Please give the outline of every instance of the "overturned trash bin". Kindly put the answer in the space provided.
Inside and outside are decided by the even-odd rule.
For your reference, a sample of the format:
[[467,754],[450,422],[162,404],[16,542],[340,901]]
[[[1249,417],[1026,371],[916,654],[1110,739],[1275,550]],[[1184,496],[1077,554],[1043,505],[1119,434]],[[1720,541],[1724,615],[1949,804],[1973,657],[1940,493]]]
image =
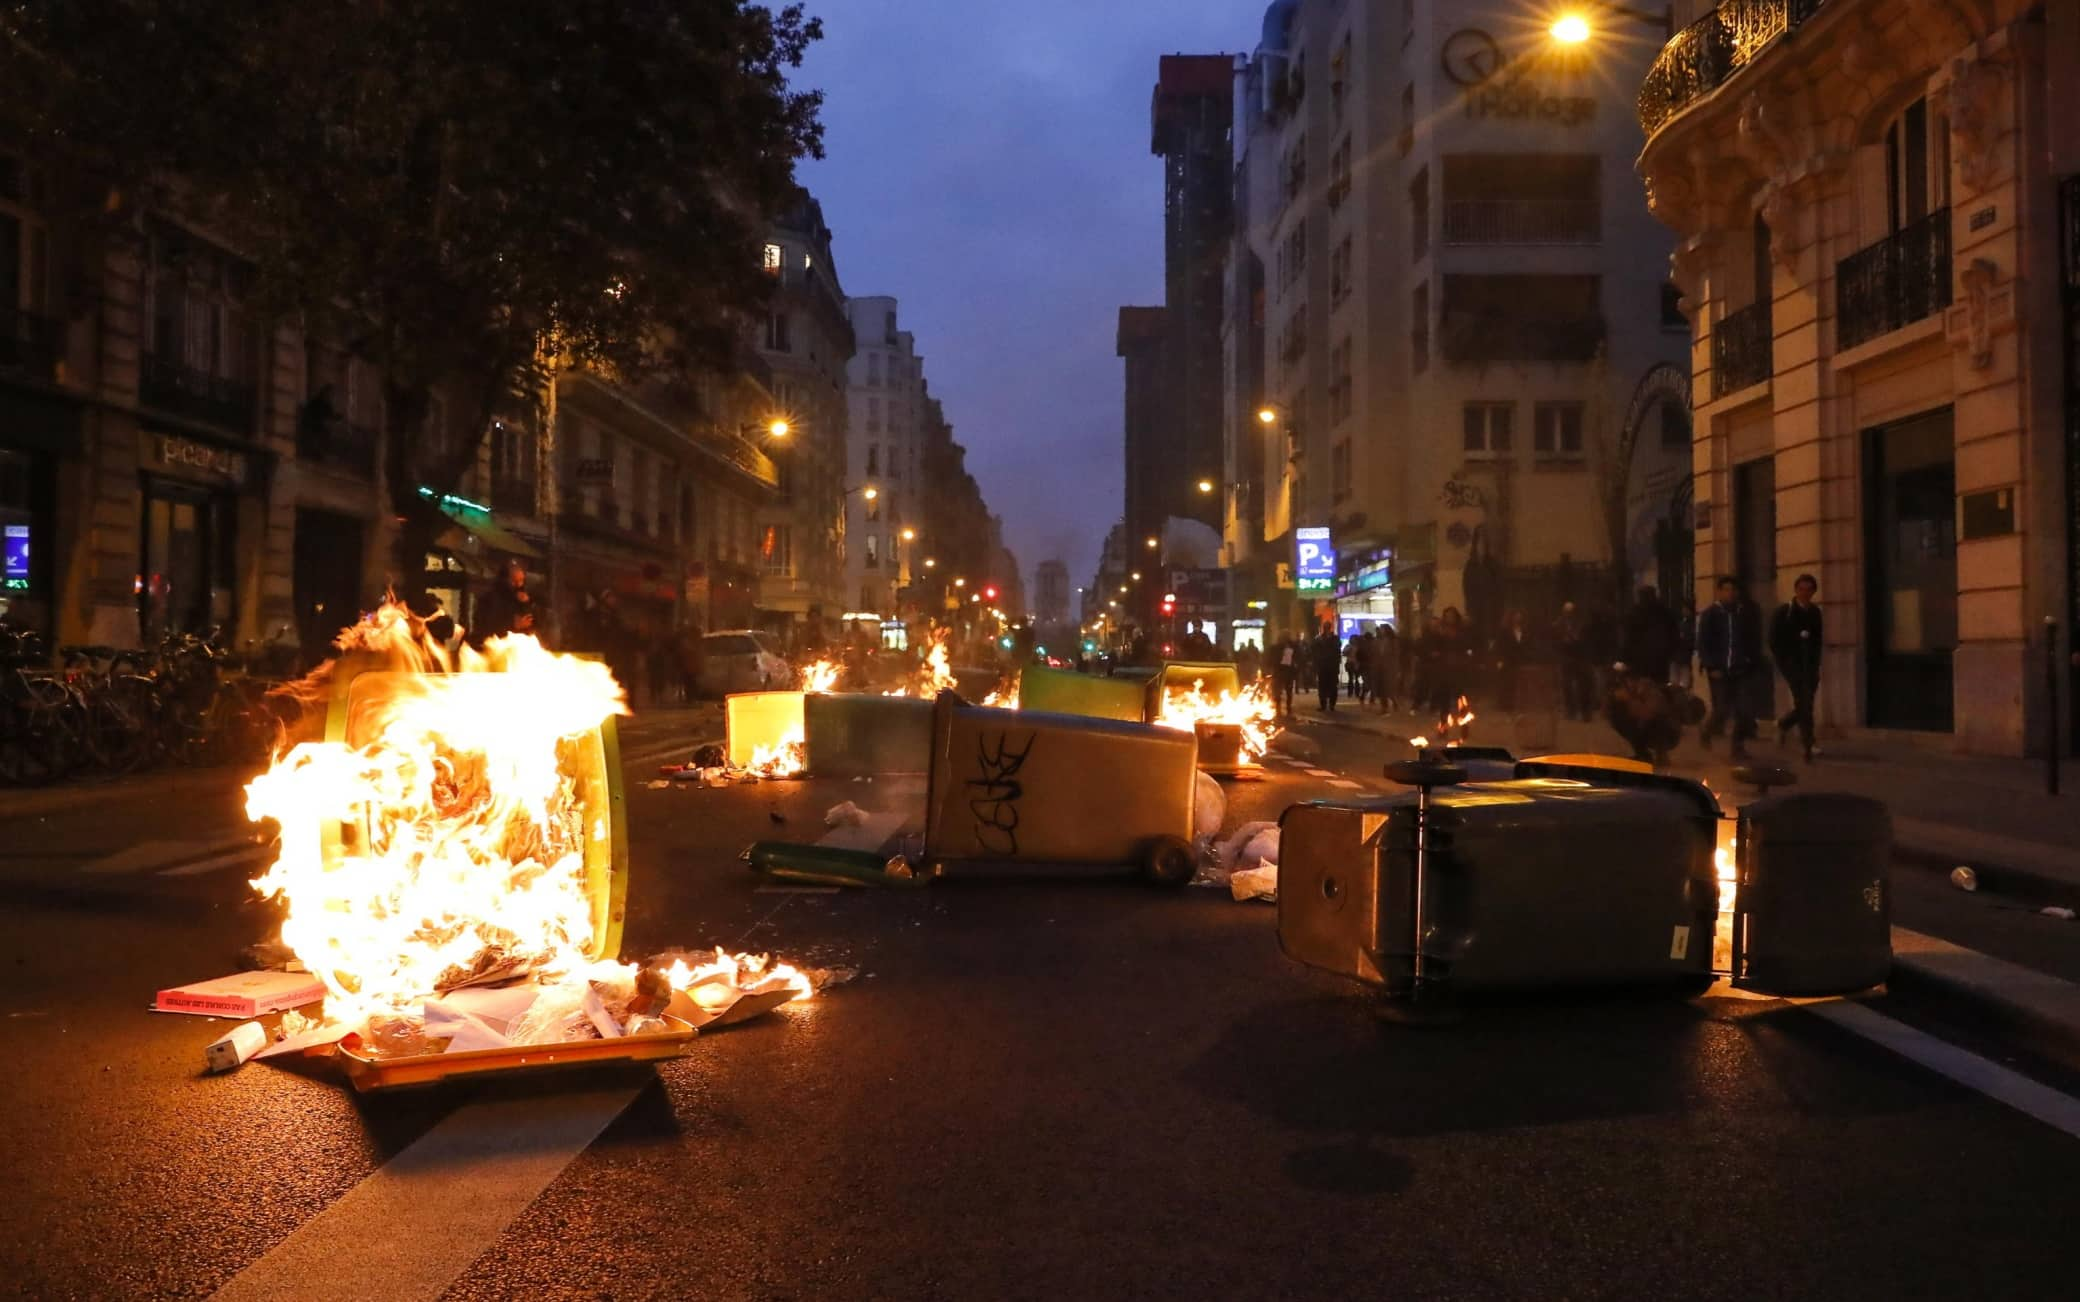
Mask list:
[[849,778],[890,774],[925,773],[930,751],[933,703],[928,699],[843,693],[809,695],[804,710],[806,764],[808,772],[818,777]]
[[1718,807],[1704,787],[1678,779],[1595,769],[1558,769],[1525,762],[1510,780],[1464,785],[1430,784],[1428,860],[1418,875],[1418,795],[1296,805],[1282,817],[1278,935],[1285,954],[1301,962],[1378,986],[1390,997],[1414,994],[1419,967],[1433,993],[1661,984],[1696,990],[1710,984],[1718,889],[1712,865]]
[[[734,769],[764,768],[776,776],[789,776],[800,769],[805,740],[805,693],[791,690],[732,694],[725,698],[728,765]],[[785,774],[778,771],[785,766],[778,757],[791,754],[793,763]]]
[[1035,665],[1024,668],[1019,683],[1019,706],[1020,710],[1139,722],[1146,719],[1147,679],[1109,678]]
[[924,855],[931,870],[984,864],[1026,867],[1133,867],[1160,884],[1183,885],[1197,866],[1191,847],[1197,745],[1194,733],[1120,721],[967,706],[950,693],[942,693],[934,705]]
[[1736,857],[1737,885],[1733,915],[1733,981],[1743,987],[1780,995],[1840,994],[1866,989],[1886,981],[1891,966],[1889,869],[1892,839],[1889,813],[1881,801],[1827,792],[1768,796],[1744,806],[1739,815]]

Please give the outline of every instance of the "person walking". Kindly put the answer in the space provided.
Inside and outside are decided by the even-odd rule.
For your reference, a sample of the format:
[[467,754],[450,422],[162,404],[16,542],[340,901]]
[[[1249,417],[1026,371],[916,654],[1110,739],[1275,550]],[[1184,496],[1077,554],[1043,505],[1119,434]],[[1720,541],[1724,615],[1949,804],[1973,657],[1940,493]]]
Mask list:
[[1524,614],[1519,610],[1511,610],[1506,616],[1493,648],[1493,661],[1496,668],[1499,704],[1505,713],[1514,713],[1518,708],[1521,673],[1526,664],[1533,659],[1534,649]]
[[1569,719],[1587,721],[1593,716],[1595,678],[1586,625],[1575,603],[1567,600],[1553,623],[1552,641],[1560,662],[1563,709]]
[[1367,633],[1361,632],[1346,643],[1344,653],[1349,695],[1353,702],[1362,705],[1366,698],[1366,672],[1369,649],[1369,638]]
[[1709,682],[1712,709],[1701,731],[1700,741],[1708,750],[1721,730],[1731,727],[1731,756],[1738,761],[1747,759],[1745,742],[1755,734],[1755,722],[1746,689],[1763,651],[1760,612],[1735,576],[1722,576],[1716,584],[1716,602],[1700,614],[1698,622],[1698,655]]
[[1293,716],[1295,693],[1300,674],[1301,651],[1296,638],[1288,637],[1280,642],[1275,651],[1272,668],[1274,694],[1280,718],[1290,720]]
[[1789,689],[1793,703],[1791,711],[1778,720],[1778,746],[1785,744],[1795,724],[1800,733],[1804,757],[1809,763],[1815,754],[1813,713],[1823,646],[1823,618],[1817,602],[1817,580],[1810,574],[1802,574],[1795,580],[1793,599],[1779,607],[1772,620],[1769,641],[1770,652]]
[[1313,642],[1313,655],[1319,710],[1326,713],[1336,712],[1342,656],[1341,642],[1333,624],[1325,621]]
[[1382,621],[1373,627],[1367,678],[1372,690],[1373,701],[1380,713],[1384,714],[1392,707],[1399,668],[1398,635],[1390,623]]
[[1446,607],[1440,617],[1434,635],[1434,650],[1431,662],[1431,702],[1441,723],[1449,727],[1457,717],[1459,701],[1465,697],[1474,654],[1462,614],[1456,607]]

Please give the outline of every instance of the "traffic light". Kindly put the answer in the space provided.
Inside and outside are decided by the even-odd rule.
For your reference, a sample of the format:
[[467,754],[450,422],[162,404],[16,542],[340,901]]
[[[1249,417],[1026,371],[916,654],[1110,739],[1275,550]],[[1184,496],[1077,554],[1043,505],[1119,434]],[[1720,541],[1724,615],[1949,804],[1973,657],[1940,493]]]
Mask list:
[[998,588],[992,584],[985,587],[983,594],[985,598],[993,602],[997,599],[999,594]]
[[1176,597],[1174,593],[1165,593],[1160,606],[1161,614],[1166,618],[1173,616],[1176,610]]

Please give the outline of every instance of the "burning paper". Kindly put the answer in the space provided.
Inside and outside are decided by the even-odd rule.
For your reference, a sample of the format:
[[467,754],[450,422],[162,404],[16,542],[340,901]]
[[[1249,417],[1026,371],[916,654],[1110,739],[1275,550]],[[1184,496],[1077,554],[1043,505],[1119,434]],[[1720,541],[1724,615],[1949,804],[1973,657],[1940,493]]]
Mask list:
[[934,698],[942,691],[954,689],[956,679],[950,667],[946,630],[936,628],[931,634],[929,646],[922,664],[910,681],[882,693],[883,696]]
[[1252,763],[1260,763],[1278,734],[1276,705],[1265,685],[1259,681],[1239,692],[1223,691],[1217,698],[1206,691],[1204,680],[1195,680],[1190,687],[1165,687],[1160,714],[1154,722],[1159,726],[1182,731],[1192,731],[1202,722],[1239,727],[1244,758]]
[[834,691],[841,671],[841,665],[828,660],[819,660],[807,666],[802,672],[801,691],[813,694],[825,694]]

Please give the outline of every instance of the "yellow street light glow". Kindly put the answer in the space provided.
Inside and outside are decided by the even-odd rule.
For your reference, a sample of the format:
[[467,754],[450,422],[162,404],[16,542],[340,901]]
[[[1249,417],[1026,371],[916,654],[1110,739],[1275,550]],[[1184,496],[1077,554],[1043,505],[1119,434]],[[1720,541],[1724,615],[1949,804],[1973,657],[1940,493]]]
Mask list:
[[1259,409],[1257,417],[1261,423],[1268,426],[1277,423],[1277,411],[1268,405]]
[[1209,479],[1202,479],[1197,482],[1197,489],[1202,494],[1210,494],[1214,492],[1215,488],[1214,482]]
[[901,532],[900,536],[905,541],[913,541],[916,536],[915,530],[911,528],[904,528]]
[[771,436],[775,438],[785,438],[791,431],[791,425],[787,420],[776,418],[769,423],[768,430]]
[[879,489],[870,485],[863,488],[863,498],[868,501],[873,501],[877,499],[879,495]]
[[1118,591],[1123,595],[1128,592],[1128,586],[1122,585]]
[[957,577],[954,581],[954,585],[957,587],[965,587],[966,581],[964,577]]
[[1550,34],[1554,40],[1563,44],[1580,44],[1588,40],[1591,34],[1591,29],[1587,20],[1579,14],[1568,14],[1557,20],[1550,29]]
[[936,568],[936,558],[926,558],[923,563],[926,569]]
[[1159,547],[1159,539],[1155,537],[1149,537],[1146,541],[1147,548],[1151,549],[1155,549]]
[[1142,576],[1140,572],[1133,572],[1131,575],[1131,580],[1137,582],[1141,580]]

